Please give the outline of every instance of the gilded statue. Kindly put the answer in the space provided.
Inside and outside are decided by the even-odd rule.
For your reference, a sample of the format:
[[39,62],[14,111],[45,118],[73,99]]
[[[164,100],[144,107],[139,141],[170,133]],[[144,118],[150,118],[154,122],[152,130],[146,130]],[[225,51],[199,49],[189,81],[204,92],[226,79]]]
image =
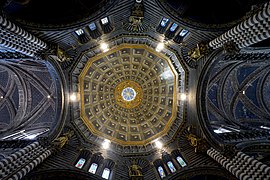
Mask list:
[[199,138],[195,135],[193,134],[189,134],[187,137],[188,141],[189,139],[190,145],[194,147],[194,151],[197,153],[201,153],[206,152],[208,148],[209,148],[207,143],[205,139]]
[[68,131],[70,132],[65,133],[56,139],[52,142],[53,146],[58,150],[62,149],[62,147],[66,144],[67,144],[68,141],[74,133],[73,131]]
[[198,43],[195,48],[191,49],[188,53],[188,56],[192,59],[197,60],[203,56],[208,54],[210,51],[210,49],[207,43],[201,42],[202,43]]
[[132,30],[135,31],[139,31],[139,27],[142,25],[142,21],[144,18],[144,7],[142,2],[140,1],[141,2],[136,2],[133,6],[131,10],[131,14],[129,18],[129,24],[132,26]]
[[199,48],[198,49],[197,47],[192,49],[188,52],[188,56],[192,59],[195,59],[196,60],[200,58],[201,56]]
[[193,147],[197,147],[198,143],[198,139],[195,135],[191,134],[189,134],[188,137],[188,139],[190,143]]
[[129,174],[130,178],[132,176],[142,176],[142,168],[139,166],[135,164],[134,164],[130,166],[129,169]]

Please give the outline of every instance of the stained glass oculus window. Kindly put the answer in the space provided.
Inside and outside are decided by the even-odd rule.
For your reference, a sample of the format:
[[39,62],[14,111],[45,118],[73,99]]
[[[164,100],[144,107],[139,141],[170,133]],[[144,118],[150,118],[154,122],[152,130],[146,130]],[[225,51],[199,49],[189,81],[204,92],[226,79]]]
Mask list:
[[123,88],[122,94],[121,92],[122,98],[126,101],[130,101],[134,100],[136,96],[136,92],[133,88],[129,87],[128,87],[124,89]]
[[172,173],[176,171],[176,170],[172,162],[170,161],[168,161],[167,164],[169,168]]
[[80,170],[83,166],[86,160],[82,158],[80,158],[76,164],[75,167],[80,168]]
[[89,172],[93,174],[95,174],[98,167],[99,166],[95,163],[92,163],[89,169]]

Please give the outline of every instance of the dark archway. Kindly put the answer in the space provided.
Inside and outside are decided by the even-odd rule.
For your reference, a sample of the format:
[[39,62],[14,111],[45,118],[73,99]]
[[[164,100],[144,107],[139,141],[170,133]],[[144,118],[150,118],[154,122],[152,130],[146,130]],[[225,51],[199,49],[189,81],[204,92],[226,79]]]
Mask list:
[[232,26],[248,15],[247,13],[251,12],[257,8],[256,6],[268,1],[264,0],[240,0],[236,1],[232,0],[212,1],[208,0],[204,1],[190,0],[165,0],[163,1],[159,0],[161,5],[168,13],[173,14],[176,18],[180,18],[183,21],[193,26],[201,27],[210,28],[211,26],[216,28],[221,27]]
[[103,10],[104,11],[108,8],[112,6],[112,5],[115,0],[90,0],[92,1],[86,0],[56,0],[58,1],[52,0],[12,0],[7,2],[4,6],[3,11],[10,19],[17,22],[29,27],[37,27],[46,29],[52,27],[63,27],[73,25],[79,22],[82,22],[87,19],[91,18],[90,16],[96,17],[99,10]]

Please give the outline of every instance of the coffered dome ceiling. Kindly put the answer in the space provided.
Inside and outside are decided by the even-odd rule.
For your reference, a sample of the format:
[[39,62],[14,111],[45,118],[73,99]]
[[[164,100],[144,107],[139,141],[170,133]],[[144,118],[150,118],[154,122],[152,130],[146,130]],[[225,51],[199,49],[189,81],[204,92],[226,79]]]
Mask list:
[[135,144],[142,145],[149,142],[162,135],[166,134],[171,125],[171,122],[175,120],[177,111],[177,100],[176,100],[178,81],[178,75],[171,62],[168,58],[142,45],[122,45],[118,47],[100,55],[89,59],[79,77],[79,82],[81,102],[81,118],[92,133],[103,138],[109,139],[114,142],[125,145]]
[[72,72],[71,80],[72,84],[71,91],[78,94],[78,100],[72,103],[72,108],[73,112],[71,122],[74,126],[81,137],[90,145],[94,144],[101,146],[104,140],[110,140],[110,150],[121,154],[146,153],[156,149],[156,141],[158,140],[165,145],[173,141],[185,121],[185,102],[178,99],[179,95],[186,92],[188,69],[185,65],[178,51],[175,51],[165,44],[164,48],[159,52],[155,51],[158,44],[157,40],[147,37],[136,37],[124,35],[106,41],[108,47],[107,52],[103,52],[99,42],[90,48],[83,51],[79,56],[77,62],[71,70]]

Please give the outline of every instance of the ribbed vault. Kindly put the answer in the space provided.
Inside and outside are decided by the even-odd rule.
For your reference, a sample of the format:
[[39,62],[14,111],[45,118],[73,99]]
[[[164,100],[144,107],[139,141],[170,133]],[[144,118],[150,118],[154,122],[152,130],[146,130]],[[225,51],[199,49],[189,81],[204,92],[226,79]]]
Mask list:
[[0,138],[13,138],[17,137],[20,139],[37,136],[41,133],[54,131],[59,123],[59,118],[61,118],[62,110],[62,102],[63,104],[62,96],[61,81],[54,67],[49,62],[37,62],[27,59],[19,61],[20,63],[11,60],[8,62],[0,61],[0,113],[2,114],[0,118]]
[[213,125],[216,124],[230,125],[237,124],[237,125],[244,124],[259,128],[260,125],[265,125],[269,124],[269,117],[270,113],[269,106],[269,96],[270,88],[269,83],[270,77],[269,70],[269,63],[257,61],[248,64],[244,61],[223,61],[216,65],[212,71],[212,72],[208,86],[207,98],[208,118]]

